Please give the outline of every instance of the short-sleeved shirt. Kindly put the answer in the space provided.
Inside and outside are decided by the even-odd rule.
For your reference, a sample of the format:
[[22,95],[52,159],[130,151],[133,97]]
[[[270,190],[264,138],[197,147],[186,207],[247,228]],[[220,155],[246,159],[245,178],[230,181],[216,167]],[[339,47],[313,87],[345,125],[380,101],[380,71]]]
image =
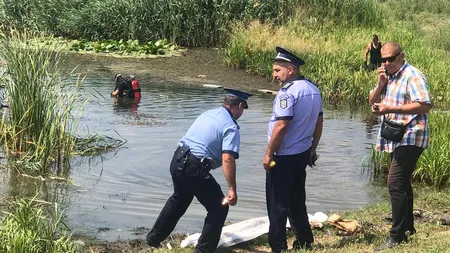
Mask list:
[[291,155],[301,153],[309,149],[312,145],[312,140],[318,118],[323,112],[321,95],[317,87],[308,80],[305,79],[299,76],[298,80],[287,81],[277,94],[273,103],[273,113],[269,122],[268,139],[269,143],[272,136],[273,129],[277,120],[290,120],[287,133],[284,138],[279,148],[275,154],[278,155]]
[[[431,105],[431,100],[429,94],[425,76],[417,69],[409,64],[405,61],[404,63],[397,73],[389,77],[389,80],[386,87],[386,93],[381,95],[381,103],[393,106],[398,106],[415,102],[418,102]],[[429,145],[428,114],[410,114],[390,113],[383,116],[390,120],[407,126],[405,134],[401,142],[396,143],[385,139],[381,137],[380,132],[378,134],[376,145],[376,150],[381,151],[385,151],[390,153],[394,151],[396,147],[400,146],[413,145],[426,149]]]
[[222,166],[222,153],[228,153],[233,155],[235,159],[239,159],[240,143],[240,138],[239,127],[237,123],[233,118],[229,109],[223,106],[223,107],[218,108],[207,111],[200,115],[191,126],[185,135],[180,141],[180,145],[185,145],[189,147],[192,154],[199,159],[206,158],[212,159],[213,163],[213,169]]

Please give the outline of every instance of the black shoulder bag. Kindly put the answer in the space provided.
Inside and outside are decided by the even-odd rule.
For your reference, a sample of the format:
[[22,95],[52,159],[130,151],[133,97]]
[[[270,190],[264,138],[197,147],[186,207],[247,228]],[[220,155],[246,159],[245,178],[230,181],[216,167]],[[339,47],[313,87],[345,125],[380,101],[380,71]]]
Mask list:
[[387,140],[389,140],[395,142],[399,142],[402,140],[406,130],[406,128],[409,123],[405,125],[388,120],[385,116],[383,116],[383,120],[381,124],[381,137]]

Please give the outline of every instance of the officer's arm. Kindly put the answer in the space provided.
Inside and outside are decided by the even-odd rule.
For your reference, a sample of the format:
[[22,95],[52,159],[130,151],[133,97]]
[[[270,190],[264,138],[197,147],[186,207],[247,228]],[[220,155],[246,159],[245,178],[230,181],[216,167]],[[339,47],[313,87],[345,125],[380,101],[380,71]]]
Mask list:
[[312,151],[315,151],[318,145],[322,134],[323,124],[323,116],[321,113],[318,117],[316,124],[315,129],[313,136]]
[[228,153],[223,153],[222,156],[222,165],[225,178],[230,189],[236,189],[236,176],[235,178],[236,172],[236,165],[234,156]]
[[114,90],[111,94],[111,96],[117,96],[119,92],[119,89]]
[[237,201],[236,186],[236,167],[235,158],[232,154],[228,153],[223,153],[222,156],[222,165],[225,179],[229,188],[228,195],[226,196],[227,202],[230,205],[235,205]]
[[284,138],[287,133],[289,125],[291,120],[289,119],[284,119],[282,120],[277,120],[273,129],[271,138],[266,152],[266,156],[272,157],[275,152],[277,151],[281,144]]

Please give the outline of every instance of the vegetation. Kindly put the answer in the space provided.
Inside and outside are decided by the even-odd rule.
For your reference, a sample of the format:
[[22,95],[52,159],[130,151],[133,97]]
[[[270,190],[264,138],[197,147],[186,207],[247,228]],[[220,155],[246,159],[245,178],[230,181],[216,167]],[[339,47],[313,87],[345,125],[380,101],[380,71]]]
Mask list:
[[53,210],[51,210],[52,204],[40,201],[34,198],[32,199],[21,199],[11,202],[8,208],[10,211],[5,212],[0,224],[0,252],[17,253],[37,253],[46,252],[50,253],[69,252],[78,252],[70,235],[67,234],[62,222],[63,214],[59,210],[56,204],[53,205]]
[[61,51],[54,45],[41,46],[25,42],[36,35],[29,33],[19,33],[13,31],[7,35],[3,35],[0,41],[0,54],[7,67],[7,75],[4,79],[9,105],[8,114],[4,113],[0,125],[2,144],[9,158],[17,158],[16,163],[31,171],[39,171],[43,174],[47,174],[51,164],[57,167],[64,165],[75,144],[75,140],[72,136],[76,130],[77,122],[71,120],[74,114],[75,90],[64,90],[58,74]]
[[39,31],[75,39],[85,39],[89,41],[113,40],[125,40],[154,41],[164,38],[173,43],[184,46],[215,46],[224,42],[227,38],[230,21],[257,19],[262,21],[269,20],[276,22],[281,22],[288,17],[295,0],[268,0],[263,2],[256,0],[227,0],[221,1],[199,0],[157,0],[153,1],[133,0],[96,0],[92,1],[82,0],[69,0],[65,1],[47,0],[3,0],[3,16],[0,20],[3,24],[17,28],[35,29]]
[[[7,35],[3,34],[0,40],[0,56],[8,69],[1,80],[5,88],[9,107],[4,110],[0,124],[0,136],[1,144],[7,156],[9,165],[25,173],[43,175],[55,173],[63,173],[68,167],[68,161],[72,155],[97,155],[123,145],[124,141],[96,134],[78,138],[78,119],[82,110],[83,106],[76,102],[77,90],[81,80],[77,79],[76,84],[71,86],[64,84],[59,75],[59,66],[63,52],[58,41],[30,32],[18,32],[13,30]],[[47,43],[34,43],[32,42],[46,39]]]
[[[376,79],[375,73],[365,73],[362,64],[362,54],[373,33],[379,34],[382,41],[395,40],[401,43],[408,61],[425,73],[436,110],[449,105],[450,54],[450,2],[446,0],[342,0],[279,0],[225,0],[221,1],[195,0],[158,0],[152,1],[130,0],[69,0],[65,1],[47,0],[2,0],[0,22],[4,25],[25,30],[29,29],[77,40],[71,47],[75,50],[106,52],[116,50],[121,53],[157,53],[172,43],[184,46],[225,46],[225,61],[229,66],[245,69],[249,72],[270,77],[274,47],[279,45],[290,49],[306,60],[307,64],[302,69],[303,73],[320,87],[326,102],[334,104],[364,105]],[[1,139],[9,161],[16,157],[16,163],[32,171],[45,174],[66,164],[69,154],[97,154],[120,145],[124,142],[107,143],[111,140],[94,135],[83,138],[76,137],[75,91],[64,86],[58,75],[58,66],[62,52],[52,41],[37,45],[28,42],[34,35],[13,32],[7,36],[3,35],[0,42],[0,54],[7,67],[7,74],[2,80],[6,90],[10,107],[0,123]],[[12,205],[11,211],[4,216],[0,229],[0,252],[73,252],[74,248],[70,238],[60,229],[61,217],[55,208],[55,216],[48,216],[37,202],[22,200]],[[332,236],[330,227],[316,232],[317,252],[366,252],[385,239],[388,228],[383,219],[390,210],[387,202],[342,214],[348,218],[356,218],[364,228],[360,233],[349,237]],[[438,223],[437,217],[448,210],[450,202],[448,190],[437,191],[426,188],[418,192],[415,208],[432,212],[430,220],[417,225],[418,234],[413,236],[410,243],[396,248],[396,252],[445,252],[450,246],[447,229]],[[449,117],[447,112],[430,113],[431,147],[421,157],[414,175],[415,180],[440,188],[450,184]],[[375,174],[383,174],[390,162],[387,154],[372,151],[371,159]],[[267,247],[267,239],[263,237],[248,244],[250,248]],[[151,43],[140,44],[139,41],[157,41],[166,38],[162,46]],[[246,251],[238,248],[220,249],[221,252]],[[179,252],[190,252],[191,249],[175,249]],[[163,249],[156,252],[170,252]]]
[[[333,24],[312,23],[308,20],[302,20],[303,13],[298,13],[296,17],[292,18],[285,26],[276,27],[255,22],[248,26],[237,25],[231,38],[225,50],[225,62],[230,66],[245,69],[249,72],[269,77],[271,76],[271,59],[276,53],[274,49],[277,45],[283,46],[295,52],[308,63],[302,67],[302,72],[319,86],[326,101],[332,104],[347,104],[360,105],[366,103],[368,94],[375,84],[376,78],[376,72],[368,73],[363,70],[363,54],[365,47],[370,41],[374,28],[356,27],[344,27]],[[437,48],[429,41],[413,32],[415,25],[399,22],[394,25],[389,25],[382,31],[378,31],[383,41],[395,40],[400,42],[405,52],[407,60],[424,72],[428,80],[430,92],[435,106],[450,104],[447,81],[450,77],[449,54],[442,48]]]
[[91,42],[83,40],[80,41],[76,40],[71,43],[70,50],[75,51],[88,51],[108,53],[112,52],[123,55],[127,55],[138,56],[151,54],[154,55],[165,55],[168,50],[172,51],[176,49],[176,46],[167,42],[167,40],[159,40],[155,42],[151,41],[142,44],[137,40],[128,40],[126,41],[122,40],[118,41],[112,40],[99,41]]

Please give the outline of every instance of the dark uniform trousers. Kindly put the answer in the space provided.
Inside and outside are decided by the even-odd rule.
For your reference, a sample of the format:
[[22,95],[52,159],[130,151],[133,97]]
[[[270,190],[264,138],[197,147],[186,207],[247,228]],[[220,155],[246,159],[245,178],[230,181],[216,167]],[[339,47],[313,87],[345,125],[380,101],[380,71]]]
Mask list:
[[269,232],[268,236],[269,244],[273,252],[277,252],[287,249],[286,234],[286,226],[287,218],[289,217],[291,227],[296,235],[300,245],[313,242],[313,236],[307,215],[305,186],[306,176],[306,167],[309,161],[311,149],[299,154],[282,156],[275,156],[276,165],[266,175],[266,198],[268,214],[270,222]]
[[177,161],[176,157],[179,149],[176,150],[171,163],[170,170],[174,187],[174,194],[169,198],[151,230],[148,234],[146,239],[149,246],[159,247],[160,243],[167,238],[174,229],[178,221],[184,214],[195,196],[198,200],[207,210],[207,215],[204,222],[203,230],[196,247],[195,252],[202,253],[210,253],[215,252],[218,244],[223,226],[230,206],[221,204],[224,196],[220,186],[213,177],[209,173],[206,177],[198,175],[200,165],[191,161],[182,166],[182,161]]
[[388,189],[390,194],[392,213],[392,226],[390,233],[391,238],[397,241],[403,241],[406,237],[405,232],[415,233],[413,217],[413,193],[411,183],[412,174],[416,166],[418,160],[423,151],[420,147],[410,145],[408,146],[398,146],[391,154],[391,163],[388,175]]

